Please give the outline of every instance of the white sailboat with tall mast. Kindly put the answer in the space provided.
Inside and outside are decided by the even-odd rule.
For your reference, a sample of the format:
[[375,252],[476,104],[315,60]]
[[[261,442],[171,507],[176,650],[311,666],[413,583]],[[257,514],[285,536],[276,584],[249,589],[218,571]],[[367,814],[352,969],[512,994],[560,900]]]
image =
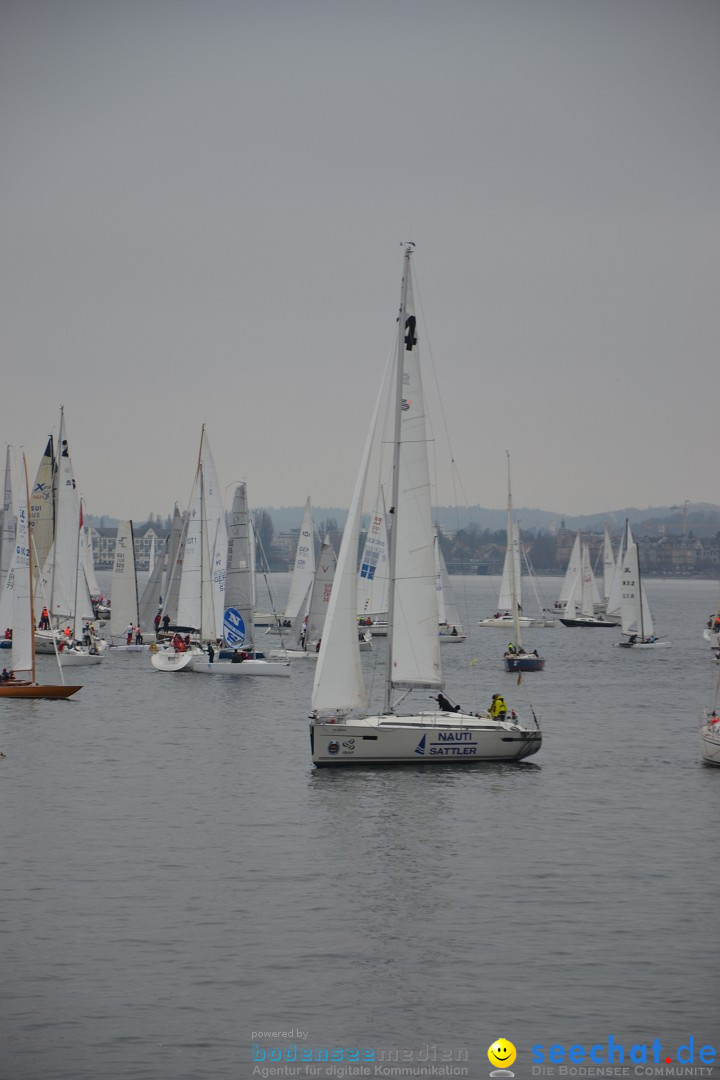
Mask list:
[[443,554],[440,539],[439,528],[434,529],[434,539],[436,582],[436,589],[438,608],[439,631],[441,643],[457,643],[465,641],[466,636]]
[[202,656],[201,642],[213,643],[222,639],[225,602],[226,564],[228,543],[224,509],[215,465],[206,431],[203,424],[195,477],[185,524],[184,545],[179,549],[174,573],[179,575],[176,625],[179,631],[193,639],[189,647],[177,648],[169,644],[152,653],[151,664],[159,671],[178,671],[187,668],[194,656]]
[[[507,631],[514,632],[516,620],[522,628],[536,628],[555,626],[555,620],[547,617],[544,613],[533,578],[531,581],[537,602],[538,614],[533,616],[526,614],[523,608],[522,571],[523,552],[518,523],[513,522],[511,530],[507,532],[506,549],[496,611],[493,615],[478,621],[478,626],[483,627],[503,628]],[[530,577],[529,561],[525,558],[526,568]],[[513,594],[512,580],[515,582]]]
[[329,538],[326,534],[316,564],[316,569],[313,581],[284,642],[284,648],[272,650],[269,656],[291,660],[318,659],[336,568],[336,556]]
[[130,519],[118,522],[111,585],[110,629],[113,653],[124,652],[145,652],[149,647],[149,643],[140,643],[136,641],[136,634],[141,625],[140,620],[133,523]]
[[616,643],[619,647],[645,650],[669,647],[671,643],[666,640],[659,640],[655,633],[654,624],[641,574],[638,546],[629,533],[622,565],[621,591],[621,631],[629,640]]
[[369,711],[357,636],[357,587],[356,564],[363,496],[378,409],[367,441],[346,524],[313,687],[310,732],[312,760],[316,766],[404,763],[450,763],[521,759],[537,752],[542,742],[539,727],[526,728],[517,718],[496,719],[452,711],[400,713],[400,705],[412,691],[433,691],[440,698],[444,683],[440,652],[426,424],[411,277],[412,244],[406,247],[404,258],[395,370],[390,402],[393,426],[392,530],[390,540],[390,572],[385,699],[381,712]]
[[26,460],[23,455],[24,487],[18,512],[17,532],[13,560],[11,568],[14,612],[13,616],[12,661],[13,678],[0,684],[0,698],[66,699],[81,689],[81,685],[69,685],[64,682],[61,668],[59,672],[61,682],[57,684],[41,684],[37,683],[35,647],[34,574],[33,544],[29,510],[30,494]]
[[[514,636],[513,640],[505,651],[503,658],[505,670],[516,672],[543,671],[545,662],[544,658],[538,654],[537,649],[530,653],[526,649],[522,640],[521,623],[519,615],[518,591],[519,581],[516,575],[516,562],[512,558],[509,562],[510,582],[510,597]],[[507,537],[515,536],[515,527],[513,519],[510,460],[510,454],[506,451],[507,459],[508,487],[507,518]]]
[[587,628],[600,627],[611,628],[617,625],[614,619],[604,616],[601,612],[596,614],[595,597],[597,593],[597,588],[590,560],[589,549],[587,542],[581,541],[580,571],[575,580],[567,600],[563,614],[560,619],[561,623],[567,627],[583,627]]
[[[92,647],[78,645],[83,636],[82,626],[93,621],[94,613],[85,568],[87,554],[84,547],[85,539],[83,509],[75,478],[65,427],[64,411],[61,407],[57,459],[52,470],[54,493],[54,530],[51,543],[39,581],[40,590],[47,599],[50,629],[37,631],[37,648],[47,652],[54,651],[58,644],[62,643],[61,663],[65,666],[87,666],[99,664],[101,657],[97,643]],[[38,528],[43,522],[42,514],[38,519]],[[40,536],[45,536],[41,527]]]
[[206,653],[193,653],[184,669],[191,672],[219,676],[246,677],[250,676],[269,677],[287,677],[290,673],[289,663],[274,663],[257,654],[255,646],[255,580],[252,547],[254,539],[248,506],[246,484],[240,482],[235,489],[228,533],[226,568],[225,601],[222,630],[215,642],[223,641],[234,651],[230,659],[215,659],[214,648]]

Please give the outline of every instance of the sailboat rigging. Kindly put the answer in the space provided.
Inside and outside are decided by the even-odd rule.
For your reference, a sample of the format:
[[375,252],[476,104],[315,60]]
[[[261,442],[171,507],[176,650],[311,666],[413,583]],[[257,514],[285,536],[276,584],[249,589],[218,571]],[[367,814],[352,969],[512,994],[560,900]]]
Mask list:
[[[517,569],[519,562],[514,558],[509,558],[511,612],[513,620],[514,640],[508,647],[504,654],[503,659],[506,670],[516,672],[543,671],[545,662],[544,658],[538,654],[537,649],[529,653],[525,648],[522,641],[520,619],[519,614]],[[508,490],[507,521],[508,550],[510,550],[510,537],[513,537],[513,548],[516,528],[513,521],[510,463],[510,455],[507,451]]]
[[[363,498],[379,402],[366,444],[345,529],[313,687],[310,732],[312,760],[316,766],[364,764],[457,762],[517,760],[538,752],[541,744],[540,729],[524,727],[514,714],[500,718],[444,710],[444,682],[441,661],[425,411],[411,275],[412,244],[407,245],[404,256],[393,395],[390,405],[394,419],[392,497],[393,525],[390,536],[387,659],[383,712],[369,712],[357,638],[357,604],[356,563]],[[398,707],[410,692],[432,690],[441,707],[439,711],[401,714]]]
[[29,511],[30,497],[26,458],[23,454],[23,464],[25,481],[23,496],[19,507],[16,540],[12,567],[14,600],[13,635],[12,642],[13,676],[9,680],[0,682],[0,697],[21,698],[63,699],[71,696],[81,689],[81,685],[65,685],[60,669],[61,684],[38,684],[36,676],[34,593],[33,573],[34,569],[32,536]]

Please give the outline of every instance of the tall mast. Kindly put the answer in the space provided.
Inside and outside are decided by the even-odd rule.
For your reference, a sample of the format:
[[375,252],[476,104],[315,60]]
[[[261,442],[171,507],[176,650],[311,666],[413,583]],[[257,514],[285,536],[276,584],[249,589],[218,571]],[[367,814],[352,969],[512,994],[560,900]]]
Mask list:
[[510,559],[510,583],[513,621],[515,642],[518,651],[522,651],[522,646],[517,597],[517,587],[515,553],[515,539],[513,522],[512,505],[510,463],[510,453],[506,451],[507,458],[508,492],[507,526],[508,548]]
[[25,481],[27,526],[29,585],[30,615],[31,655],[31,681],[34,685],[36,681],[35,636],[34,598],[33,577],[33,565],[32,550],[33,546],[32,531],[30,527],[30,495],[26,456],[23,452],[23,464]]
[[[399,467],[400,463],[404,360],[406,337],[415,338],[415,325],[409,326],[406,312],[408,284],[410,272],[410,259],[414,245],[410,242],[405,249],[400,306],[398,318],[394,434],[393,466],[391,504],[390,514],[396,515],[399,501]],[[385,702],[385,713],[392,712],[392,651],[394,624],[397,536],[396,518],[393,517],[389,541],[390,558],[389,563],[389,594]]]

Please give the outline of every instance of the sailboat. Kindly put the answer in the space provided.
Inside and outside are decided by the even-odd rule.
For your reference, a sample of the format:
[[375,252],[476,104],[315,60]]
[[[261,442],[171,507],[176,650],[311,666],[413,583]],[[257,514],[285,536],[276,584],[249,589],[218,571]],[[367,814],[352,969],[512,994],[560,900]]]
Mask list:
[[[54,495],[54,531],[39,583],[41,589],[47,600],[51,629],[37,631],[37,651],[52,652],[62,642],[61,663],[65,666],[86,666],[98,664],[101,660],[100,649],[105,644],[98,641],[90,647],[80,645],[83,625],[92,622],[94,613],[86,572],[87,557],[83,507],[78,493],[65,428],[64,411],[61,407],[58,444],[59,450],[57,461],[51,471]],[[47,540],[42,528],[42,519],[37,519],[41,538]]]
[[[113,643],[111,647],[114,653],[123,652],[145,652],[149,647],[149,643],[136,643],[136,628],[140,627],[139,607],[133,526],[132,520],[122,520],[118,522],[111,585],[110,630]],[[130,635],[131,641],[127,642],[128,628],[132,628]]]
[[[509,562],[511,608],[513,619],[514,640],[505,652],[503,658],[506,671],[518,672],[543,671],[545,662],[535,649],[532,653],[526,650],[522,642],[518,597],[518,579],[516,575],[516,562],[512,558]],[[510,455],[507,451],[508,489],[507,522],[507,536],[515,536],[512,508],[511,477],[510,470]]]
[[316,566],[313,517],[310,497],[308,497],[304,508],[291,575],[290,586],[284,614],[281,616],[276,613],[255,613],[255,626],[265,628],[265,634],[280,634],[290,629],[311,588]]
[[314,579],[316,568],[313,517],[310,497],[308,497],[305,506],[298,539],[292,573],[289,593],[283,618],[289,624],[298,614],[308,591]]
[[232,659],[215,659],[211,653],[192,652],[185,668],[189,672],[221,676],[244,677],[248,676],[287,677],[290,673],[289,663],[274,663],[257,654],[255,647],[255,579],[252,552],[253,537],[247,499],[246,483],[239,483],[235,489],[228,533],[226,568],[225,603],[222,631],[217,640],[222,639],[233,650]]
[[703,723],[700,730],[700,739],[703,762],[720,767],[720,671],[715,686],[715,697],[712,709],[708,709],[703,718]]
[[434,531],[434,540],[436,589],[438,608],[439,631],[441,643],[458,643],[466,640],[466,636],[442,551],[437,526]]
[[11,648],[10,630],[13,618],[12,592],[6,588],[15,546],[16,520],[14,511],[12,475],[13,471],[12,458],[12,449],[8,443],[6,454],[6,462],[2,504],[0,510],[0,648]]
[[327,534],[318,558],[314,577],[305,599],[294,620],[283,649],[275,649],[270,652],[270,657],[284,658],[289,660],[304,659],[317,659],[322,638],[337,562],[335,553]]
[[[523,615],[522,594],[521,559],[522,548],[518,523],[513,523],[512,528],[507,534],[507,543],[495,615],[479,620],[478,625],[482,627],[496,627],[514,631],[516,618],[522,628],[555,626],[555,620],[545,617],[534,583],[531,578],[538,606],[539,612],[537,616]],[[514,575],[515,585],[515,597],[511,585],[511,580]],[[518,610],[513,614],[513,603]],[[526,558],[526,568],[530,571]]]
[[60,670],[61,684],[38,684],[36,676],[35,645],[35,628],[32,539],[29,518],[30,495],[26,461],[23,454],[24,476],[25,480],[23,498],[18,510],[17,532],[12,567],[14,608],[12,650],[13,676],[9,681],[0,681],[0,698],[23,698],[66,699],[81,689],[81,685],[66,685],[62,679],[62,670]]
[[440,706],[444,705],[435,574],[433,528],[425,414],[411,276],[412,245],[405,248],[394,381],[389,408],[394,421],[392,500],[393,526],[390,538],[390,573],[385,700],[382,712],[369,711],[357,636],[357,584],[356,565],[363,497],[380,401],[371,425],[345,528],[313,688],[310,733],[312,761],[317,766],[517,760],[538,752],[541,744],[540,727],[526,728],[512,712],[506,720],[453,711],[399,713],[400,705],[412,690],[433,691]]
[[203,424],[195,477],[185,525],[185,540],[181,565],[176,561],[175,573],[179,573],[176,628],[184,634],[192,636],[195,642],[179,651],[166,644],[152,653],[151,664],[159,671],[179,671],[189,667],[193,656],[203,656],[200,642],[215,642],[222,639],[227,550],[227,530],[218,477],[206,430]]
[[374,636],[387,635],[387,620],[389,584],[387,515],[383,490],[380,486],[377,504],[369,520],[358,573],[357,594],[358,623],[370,630]]
[[595,597],[597,589],[590,559],[588,543],[581,541],[580,572],[575,579],[566,603],[563,616],[559,619],[565,627],[613,627],[617,625],[616,620],[605,617],[602,613],[595,614]]
[[670,646],[670,641],[658,640],[655,634],[654,625],[641,575],[638,546],[634,540],[628,538],[623,561],[621,583],[622,587],[621,600],[621,631],[629,640],[616,643],[620,648],[653,649]]

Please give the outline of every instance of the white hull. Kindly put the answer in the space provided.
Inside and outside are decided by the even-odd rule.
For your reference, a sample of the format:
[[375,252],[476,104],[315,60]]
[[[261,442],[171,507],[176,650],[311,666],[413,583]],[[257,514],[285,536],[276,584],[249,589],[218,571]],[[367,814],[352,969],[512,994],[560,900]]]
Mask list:
[[172,650],[161,649],[151,654],[151,661],[152,665],[156,670],[166,672],[175,672],[187,670],[196,655],[202,655],[191,650],[183,652],[176,652]]
[[714,648],[720,647],[720,633],[714,631],[706,627],[703,631],[703,638]]
[[498,721],[461,714],[434,712],[408,716],[371,716],[332,723],[327,720],[314,720],[310,726],[313,763],[319,766],[413,763],[448,764],[519,760],[537,752],[541,745],[541,732],[536,729],[527,729],[509,721]]
[[[270,659],[291,661],[308,659],[313,660],[317,660],[320,651],[312,648],[309,650],[294,650],[276,649],[270,650],[268,655]],[[360,641],[359,646],[359,652],[368,652],[372,651],[372,641]]]
[[[512,631],[514,628],[514,621],[511,615],[490,618],[478,621],[478,625],[482,627],[501,627]],[[555,620],[539,618],[533,618],[525,616],[520,616],[517,622],[521,628],[540,628],[555,625]]]
[[720,723],[708,723],[702,727],[700,732],[701,748],[704,761],[709,764],[720,766]]
[[627,642],[615,642],[613,646],[628,649],[638,649],[643,650],[670,647],[672,642],[666,641],[655,641],[653,642],[637,642],[633,643]]
[[109,650],[113,653],[129,653],[136,652],[134,653],[146,652],[150,650],[150,644],[142,644],[140,645],[133,644],[129,645],[110,645]]
[[64,640],[64,635],[50,631],[37,630],[35,636],[35,650],[37,655],[54,655],[57,643]]
[[69,652],[64,649],[59,655],[60,663],[62,667],[94,666],[100,663],[102,659],[102,655],[79,652],[74,650]]
[[255,676],[270,677],[274,676],[286,677],[290,675],[290,665],[286,663],[271,663],[264,660],[248,659],[240,663],[234,663],[230,661],[222,661],[211,663],[205,658],[194,656],[191,663],[187,668],[190,672],[218,676],[244,677]]
[[317,660],[319,653],[315,651],[290,650],[274,649],[268,653],[270,659],[275,660],[297,661],[308,660]]
[[442,644],[455,643],[466,641],[466,635],[464,632],[460,632],[456,635],[440,632],[440,640]]

